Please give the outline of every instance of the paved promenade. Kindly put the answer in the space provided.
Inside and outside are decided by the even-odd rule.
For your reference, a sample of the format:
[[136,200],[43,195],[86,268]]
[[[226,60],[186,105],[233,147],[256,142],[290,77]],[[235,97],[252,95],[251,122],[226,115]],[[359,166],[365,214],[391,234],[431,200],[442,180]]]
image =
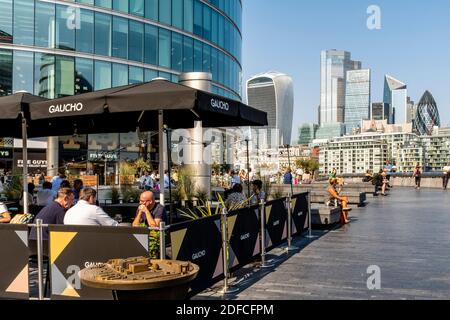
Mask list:
[[[450,192],[425,189],[419,190],[394,188],[389,197],[368,198],[369,204],[365,207],[351,211],[352,221],[350,225],[330,231],[313,231],[317,238],[311,241],[304,238],[297,239],[295,243],[301,249],[287,255],[280,249],[275,250],[272,257],[278,260],[274,268],[267,270],[258,270],[250,267],[239,272],[234,280],[240,290],[236,295],[230,295],[228,299],[398,299],[450,299]],[[367,289],[367,268],[373,265],[379,266],[381,273],[381,290],[371,290]],[[222,297],[215,293],[216,287],[195,297],[195,299],[219,299]]]

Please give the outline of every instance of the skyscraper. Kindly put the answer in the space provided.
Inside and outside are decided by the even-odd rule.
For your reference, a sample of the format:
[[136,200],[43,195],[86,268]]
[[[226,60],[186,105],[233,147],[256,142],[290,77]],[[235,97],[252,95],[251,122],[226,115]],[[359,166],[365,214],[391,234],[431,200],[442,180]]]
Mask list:
[[372,103],[371,106],[371,120],[388,120],[389,118],[389,106],[388,104],[377,102],[379,103]]
[[412,123],[414,120],[416,116],[417,112],[417,105],[415,105],[414,101],[412,101],[410,97],[407,97],[407,117],[406,122],[408,123]]
[[406,84],[392,77],[393,76],[385,75],[384,97],[384,101],[385,106],[389,111],[388,123],[391,124],[397,123],[399,124],[403,123],[407,123],[407,88]]
[[437,105],[432,95],[428,90],[423,95],[417,107],[417,112],[416,117],[414,121],[414,129],[421,135],[432,135],[434,127],[438,127],[441,125],[439,113]]
[[347,72],[345,107],[345,115],[346,133],[349,134],[356,128],[361,128],[361,121],[370,119],[371,86],[371,69],[362,69],[360,70],[352,70]]
[[306,124],[302,124],[299,128],[299,137],[298,144],[301,145],[309,145],[314,140],[316,136],[316,132],[318,128],[318,124],[308,123],[304,123]]
[[333,50],[321,51],[321,92],[320,117],[320,125],[336,123],[343,123],[345,119],[344,111],[346,90],[345,85],[346,83],[347,71],[361,69],[361,62],[351,60],[351,53],[344,51]]
[[279,145],[291,143],[292,123],[293,118],[294,96],[293,83],[292,78],[285,74],[277,72],[267,72],[255,76],[247,81],[247,96],[249,105],[263,111],[267,112],[268,116],[268,129],[275,129],[279,130]]

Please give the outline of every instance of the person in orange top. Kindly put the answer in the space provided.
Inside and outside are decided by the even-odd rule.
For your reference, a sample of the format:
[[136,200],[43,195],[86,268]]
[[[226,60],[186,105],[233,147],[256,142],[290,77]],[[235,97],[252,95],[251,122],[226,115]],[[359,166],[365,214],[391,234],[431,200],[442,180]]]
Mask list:
[[347,224],[350,222],[348,218],[348,212],[352,210],[348,206],[349,201],[348,197],[342,196],[340,196],[336,189],[338,183],[338,179],[331,179],[330,181],[330,185],[327,190],[329,194],[330,198],[330,200],[337,200],[342,209],[342,213],[341,222],[343,224]]

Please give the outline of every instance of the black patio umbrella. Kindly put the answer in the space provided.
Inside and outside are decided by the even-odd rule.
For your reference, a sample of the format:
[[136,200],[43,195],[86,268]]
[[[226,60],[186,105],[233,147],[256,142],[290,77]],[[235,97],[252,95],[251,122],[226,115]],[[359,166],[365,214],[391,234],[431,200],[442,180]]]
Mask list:
[[[196,121],[202,121],[202,126],[207,128],[216,127],[262,126],[268,125],[266,113],[250,107],[238,101],[229,99],[179,84],[172,83],[166,80],[155,79],[149,82],[110,89],[43,102],[34,103],[30,105],[30,116],[31,120],[29,135],[33,137],[96,133],[146,131],[158,131],[160,135],[160,148],[165,148],[162,142],[162,138],[165,124],[169,129],[193,128]],[[161,180],[164,175],[162,157],[160,157],[160,172]],[[160,149],[161,155],[164,149]]]
[[30,94],[26,92],[20,92],[8,96],[0,97],[0,136],[2,137],[21,138],[23,142],[23,191],[24,213],[28,213],[27,179],[28,173],[27,139],[27,125],[29,117],[29,105],[32,103],[46,101],[47,99]]
[[146,83],[131,85],[42,102],[33,103],[30,107],[30,111],[32,123],[29,130],[29,137],[69,135],[75,133],[83,134],[117,132],[131,132],[139,128],[140,131],[155,131],[159,129],[158,116],[161,110],[164,114],[164,124],[172,129],[187,128],[193,128],[195,121],[202,121],[203,127],[267,126],[267,117],[266,113],[247,106],[240,102],[164,80],[154,80]]

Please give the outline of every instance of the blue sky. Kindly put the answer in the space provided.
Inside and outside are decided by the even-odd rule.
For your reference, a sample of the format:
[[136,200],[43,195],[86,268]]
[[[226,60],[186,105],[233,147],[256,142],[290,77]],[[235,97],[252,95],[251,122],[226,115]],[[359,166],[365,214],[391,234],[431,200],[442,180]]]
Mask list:
[[[317,108],[320,102],[320,51],[326,49],[335,49],[351,51],[353,59],[362,61],[363,67],[372,69],[372,102],[382,101],[384,75],[389,74],[408,84],[408,94],[416,103],[426,89],[431,91],[438,105],[442,122],[445,126],[450,123],[450,2],[446,0],[302,0],[243,0],[244,7],[243,18],[243,78],[244,82],[253,75],[264,71],[273,70],[287,73],[294,79],[295,89],[295,102],[293,122],[293,139],[296,140],[298,125],[305,122],[317,122]],[[367,29],[367,8],[371,5],[378,5],[381,10],[381,30],[371,30]]]

